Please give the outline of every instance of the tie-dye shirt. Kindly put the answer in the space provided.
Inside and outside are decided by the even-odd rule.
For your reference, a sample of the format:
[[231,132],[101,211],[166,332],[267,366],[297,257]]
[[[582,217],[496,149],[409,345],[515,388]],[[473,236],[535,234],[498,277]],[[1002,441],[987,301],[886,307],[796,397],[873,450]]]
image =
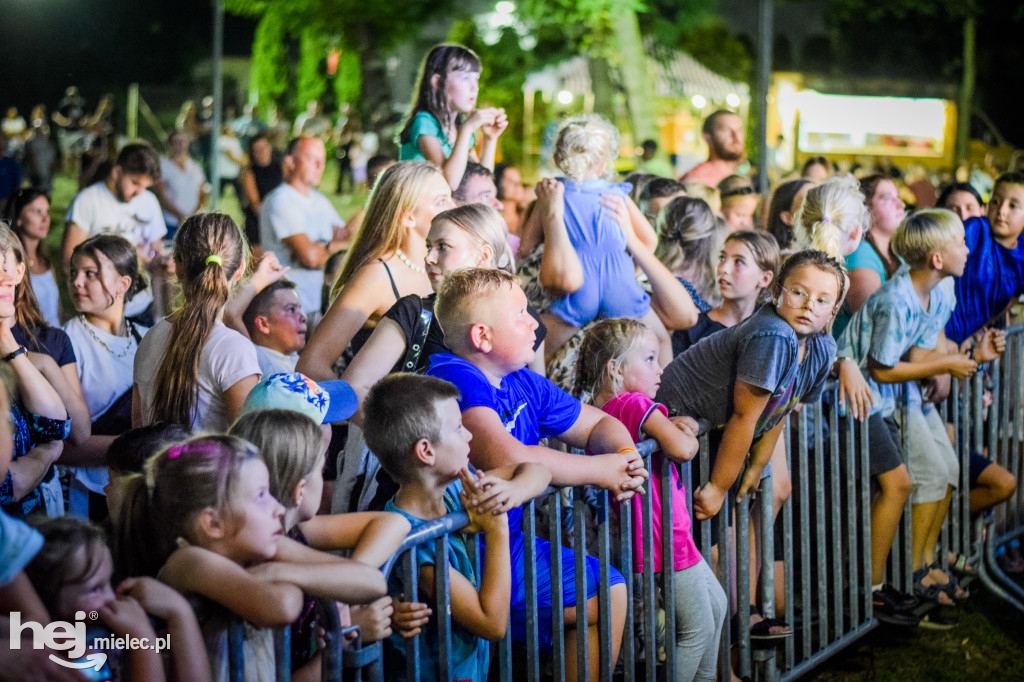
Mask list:
[[889,280],[884,283],[853,316],[839,340],[840,355],[856,359],[871,388],[875,402],[872,412],[887,416],[895,413],[897,384],[881,384],[874,381],[868,371],[868,357],[885,367],[894,367],[909,349],[916,346],[926,350],[935,348],[939,333],[947,323],[956,305],[953,277],[947,277],[930,291],[928,310],[924,309],[913,287],[908,268],[904,266]]

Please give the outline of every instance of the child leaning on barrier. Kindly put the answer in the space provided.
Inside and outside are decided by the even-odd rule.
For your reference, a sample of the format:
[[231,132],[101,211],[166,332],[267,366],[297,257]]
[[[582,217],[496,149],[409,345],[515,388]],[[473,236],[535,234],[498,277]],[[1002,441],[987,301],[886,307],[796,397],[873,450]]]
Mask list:
[[[725,593],[694,543],[683,485],[677,467],[669,466],[673,527],[668,531],[662,527],[661,474],[665,457],[674,462],[689,462],[697,452],[697,423],[689,417],[669,418],[666,407],[653,401],[659,385],[662,372],[658,359],[659,347],[656,337],[639,321],[620,318],[601,321],[589,330],[581,346],[576,378],[576,392],[589,394],[593,404],[623,422],[635,441],[651,438],[658,440],[659,450],[651,459],[650,493],[652,498],[653,572],[664,573],[665,559],[661,549],[664,532],[672,533],[672,578],[675,589],[676,666],[673,678],[680,682],[698,680],[715,681],[719,642],[728,604]],[[634,573],[644,573],[642,505],[638,496],[629,500],[632,507]]]
[[[537,324],[528,313],[526,297],[514,276],[499,270],[464,269],[448,274],[438,292],[435,313],[445,333],[446,344],[452,352],[433,355],[428,374],[451,381],[459,390],[464,424],[473,436],[470,456],[475,466],[490,467],[533,462],[543,464],[551,473],[553,484],[564,486],[597,485],[624,501],[640,491],[648,474],[627,430],[614,418],[569,396],[547,379],[525,368],[534,357],[533,338]],[[575,556],[570,548],[562,548],[562,575],[552,574],[550,544],[535,537],[537,593],[526,595],[524,586],[526,537],[522,530],[522,510],[517,507],[508,513],[515,590],[511,610],[513,638],[526,641],[526,600],[535,600],[538,608],[538,628],[542,652],[550,652],[555,634],[552,628],[552,590],[561,589],[566,634],[567,678],[575,678],[577,661],[573,658],[577,628],[589,628],[591,671],[598,671],[598,559],[588,556],[585,561],[588,623],[576,624]],[[621,575],[612,568],[610,580],[611,629],[611,660],[617,659],[626,613],[626,589]],[[596,454],[587,456],[570,454],[538,445],[542,437],[553,437]]]
[[214,680],[228,679],[228,628],[235,619],[245,620],[243,640],[246,680],[269,680],[274,678],[274,659],[271,628],[292,623],[300,616],[304,592],[346,602],[367,603],[384,595],[387,585],[377,569],[311,549],[282,535],[283,506],[269,493],[269,474],[255,447],[238,437],[207,434],[169,447],[146,461],[145,485],[137,485],[127,504],[133,511],[132,524],[152,524],[148,543],[131,548],[137,552],[153,552],[166,560],[157,577],[189,598],[200,622]]
[[[229,432],[255,445],[268,469],[270,493],[284,505],[283,530],[288,537],[304,545],[321,551],[352,550],[350,558],[378,568],[396,551],[410,529],[409,523],[398,514],[368,513],[317,515],[324,488],[323,470],[333,422],[350,417],[356,408],[355,393],[342,381],[316,383],[297,373],[265,376],[243,403],[241,416]],[[321,666],[318,641],[324,618],[314,598],[306,593],[301,616],[292,625],[292,671],[306,667],[310,673],[318,674]],[[367,605],[339,605],[343,625],[358,625],[363,643],[376,642],[391,635],[392,599],[386,595]]]
[[[399,490],[385,508],[403,515],[415,527],[457,511],[467,511],[471,523],[463,530],[484,533],[481,574],[477,576],[462,534],[449,537],[447,562],[450,566],[450,606],[453,628],[451,680],[486,681],[489,662],[489,642],[505,636],[511,599],[511,564],[507,510],[542,493],[550,480],[550,473],[538,464],[528,463],[469,473],[470,434],[462,425],[458,390],[450,383],[431,377],[398,372],[383,379],[372,388],[363,405],[366,441],[386,472],[399,484]],[[420,591],[432,597],[437,559],[435,543],[429,542],[415,548]],[[386,655],[387,679],[405,680],[407,650],[403,636],[393,635],[388,643],[401,655],[395,659]],[[435,622],[428,635],[421,680],[443,679],[434,669],[439,659],[439,644]],[[420,632],[414,628],[409,635]]]
[[[872,450],[888,447],[899,456],[899,434],[895,432],[897,407],[895,384],[905,382],[909,395],[908,424],[903,426],[910,431],[908,458],[911,484],[912,522],[912,560],[916,595],[931,601],[948,604],[961,595],[955,581],[934,564],[934,552],[953,491],[959,480],[959,463],[943,423],[933,405],[923,404],[915,381],[947,373],[962,379],[974,374],[979,364],[996,358],[1006,346],[1002,332],[988,330],[978,345],[963,354],[942,332],[956,304],[953,279],[962,274],[969,255],[963,226],[956,214],[944,209],[921,210],[906,218],[892,237],[891,248],[907,265],[879,288],[855,314],[840,339],[840,355],[855,358],[871,385],[875,406],[872,412],[883,417],[890,435],[871,439]],[[972,301],[960,301],[961,305],[972,306]],[[882,589],[880,584],[873,585],[876,592]]]
[[[89,653],[98,651],[108,656],[98,671],[104,680],[142,680],[158,682],[165,679],[198,682],[210,679],[210,671],[203,658],[204,645],[196,617],[185,598],[173,589],[150,577],[126,578],[116,588],[112,585],[113,561],[101,529],[86,521],[70,517],[37,517],[32,521],[45,540],[42,549],[25,570],[51,617],[57,620],[75,623],[83,619],[76,614],[98,613],[98,622],[87,621],[86,645]],[[94,640],[113,638],[135,638],[146,642],[149,647],[124,650],[116,647],[106,647]],[[168,636],[167,661],[162,660],[157,632],[150,620],[151,616],[164,624],[160,637]],[[174,675],[165,674],[165,662],[174,671]]]
[[788,258],[774,286],[775,299],[742,322],[705,338],[675,358],[667,367],[656,399],[665,404],[671,414],[707,420],[713,428],[720,429],[720,443],[713,454],[710,480],[693,493],[696,516],[701,520],[716,516],[742,469],[746,471],[737,493],[742,496],[756,488],[789,414],[799,402],[809,402],[820,396],[835,358],[836,344],[826,330],[834,316],[845,289],[845,275],[839,262],[820,251],[802,251]]

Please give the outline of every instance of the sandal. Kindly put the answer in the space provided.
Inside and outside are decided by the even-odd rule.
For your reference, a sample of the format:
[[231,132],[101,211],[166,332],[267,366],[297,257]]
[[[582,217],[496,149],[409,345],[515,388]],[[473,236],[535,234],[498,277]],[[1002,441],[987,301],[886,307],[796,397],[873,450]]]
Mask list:
[[[749,626],[750,630],[750,638],[752,642],[771,642],[785,639],[792,636],[792,630],[787,622],[780,618],[762,618],[762,620]],[[738,635],[739,623],[738,619],[739,613],[733,615],[731,620],[732,638],[734,642],[738,641]],[[760,615],[756,606],[750,605],[749,616]],[[772,631],[773,627],[778,630],[784,627],[784,631]]]
[[[923,585],[923,579],[928,576],[929,568],[926,567],[913,572],[913,586],[914,594],[923,600],[945,606],[950,606],[954,600],[946,590],[947,586],[934,583],[929,585]],[[949,597],[951,604],[941,601],[941,594],[945,594]]]
[[968,564],[968,557],[963,554],[955,554],[951,552],[949,558],[949,563],[950,569],[959,575],[965,577],[976,577],[978,573],[976,568]]
[[955,575],[951,574],[946,574],[941,568],[938,561],[929,566],[929,570],[940,570],[947,578],[947,584],[937,583],[954,601],[959,601],[967,598],[971,595],[968,590],[960,586],[959,581]]

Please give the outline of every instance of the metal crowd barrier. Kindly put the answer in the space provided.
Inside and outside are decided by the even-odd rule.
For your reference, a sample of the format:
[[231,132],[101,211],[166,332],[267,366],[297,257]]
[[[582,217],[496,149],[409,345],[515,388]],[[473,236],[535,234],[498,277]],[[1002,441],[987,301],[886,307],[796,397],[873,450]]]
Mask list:
[[[990,518],[979,520],[978,538],[983,550],[983,560],[974,564],[980,568],[979,577],[985,586],[1020,611],[1024,611],[1024,591],[1018,583],[1006,575],[996,559],[996,550],[1024,535],[1024,493],[1021,489],[1022,475],[1022,455],[1024,451],[1024,325],[1007,330],[1007,347],[1002,357],[991,364],[992,402],[989,408],[988,431],[988,457],[1011,473],[1017,482],[1017,488],[1009,499],[995,508]],[[979,394],[975,401],[977,414],[983,411],[982,398]],[[981,377],[974,382],[980,386]]]
[[[826,398],[791,415],[784,436],[793,492],[780,511],[784,605],[779,612],[794,633],[778,647],[759,648],[752,645],[746,607],[752,580],[761,584],[755,606],[764,618],[776,616],[772,477],[764,476],[756,493],[738,501],[732,491],[715,519],[693,522],[694,530],[700,529],[699,552],[711,564],[710,524],[717,524],[719,540],[716,574],[739,618],[735,634],[724,626],[718,662],[720,679],[727,679],[732,665],[737,675],[766,680],[795,680],[862,638],[879,624],[873,614],[871,587],[869,444],[867,423],[839,418],[834,390],[825,392]],[[653,507],[649,494],[642,497],[644,569],[639,578],[641,599],[634,605],[631,508],[624,504],[616,515],[607,491],[580,487],[551,490],[523,506],[526,594],[537,593],[536,551],[531,539],[539,535],[551,542],[551,574],[562,575],[561,545],[574,548],[577,624],[587,624],[584,558],[593,542],[600,565],[598,604],[601,679],[657,681],[660,671],[675,669],[675,606],[671,573],[653,573]],[[953,381],[949,398],[940,412],[953,427],[954,445],[961,462],[961,479],[942,533],[937,556],[948,569],[948,553],[963,554],[979,571],[979,577],[988,588],[1024,611],[1024,591],[1004,574],[994,559],[996,547],[1024,534],[1024,496],[1020,491],[998,508],[991,522],[971,518],[969,510],[969,452],[984,452],[1020,479],[1024,429],[1024,327],[1010,329],[1006,354],[968,381]],[[510,633],[492,646],[492,680],[564,680],[566,641],[561,589],[552,589],[553,644],[549,656],[540,653],[538,604],[528,599],[525,642],[513,642]],[[343,632],[333,609],[334,619],[326,625],[328,646],[323,658],[323,679],[383,680],[382,643],[342,648]],[[434,541],[438,556],[447,556],[448,537],[469,522],[466,513],[456,513],[414,529],[383,570],[386,577],[402,561],[405,595],[418,595],[415,547]],[[669,467],[678,466],[692,514],[692,477],[701,482],[709,479],[708,436],[702,434],[696,467],[661,460],[662,528],[672,529],[672,495],[681,494],[670,486]],[[912,593],[910,504],[908,500],[887,567],[887,579],[895,588]],[[627,613],[619,661],[611,661],[609,568],[613,566],[626,578]],[[451,657],[450,583],[447,570],[435,571],[435,602],[442,680]],[[407,679],[419,680],[424,633],[407,642]],[[579,678],[589,676],[587,626],[575,628]],[[230,636],[233,679],[241,680],[241,624]],[[289,680],[287,635],[277,634],[278,680]],[[750,569],[750,530],[759,534],[760,575]],[[993,395],[986,425],[983,401],[985,374],[989,374]],[[662,533],[664,565],[672,566],[672,536]],[[639,448],[650,470],[654,441],[644,441]],[[480,567],[476,541],[469,541],[470,554]],[[658,635],[658,610],[664,613],[664,635]],[[907,399],[903,390],[902,424],[906,425]],[[909,433],[903,426],[904,453],[909,452]]]

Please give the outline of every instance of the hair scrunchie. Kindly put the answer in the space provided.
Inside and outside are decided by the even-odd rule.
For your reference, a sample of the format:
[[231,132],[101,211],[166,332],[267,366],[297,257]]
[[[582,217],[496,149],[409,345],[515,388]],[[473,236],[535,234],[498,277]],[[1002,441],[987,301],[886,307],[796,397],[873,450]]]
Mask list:
[[207,257],[204,264],[208,265],[215,262],[218,266],[223,266],[222,260],[219,255],[214,254]]

